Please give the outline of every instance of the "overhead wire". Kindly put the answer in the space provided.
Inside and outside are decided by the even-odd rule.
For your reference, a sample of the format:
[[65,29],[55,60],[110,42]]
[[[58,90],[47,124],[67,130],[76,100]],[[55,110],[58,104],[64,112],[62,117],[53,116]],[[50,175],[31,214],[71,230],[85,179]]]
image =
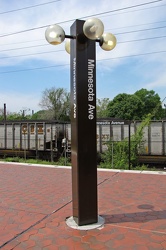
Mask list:
[[[34,70],[45,69],[55,67],[60,67],[70,65],[68,64],[65,64],[61,65],[57,65],[47,66],[35,68],[18,70],[8,71],[0,72],[0,74],[14,73],[18,72]],[[132,6],[130,6],[119,9],[109,11],[95,14],[92,16],[102,15],[100,14],[114,12],[122,10],[129,9],[140,6],[154,3],[164,1],[162,0],[155,0],[157,1],[153,1],[136,5]],[[154,51],[156,52],[152,52],[134,55],[128,55],[119,57],[103,59],[98,60],[98,61],[105,60],[109,60],[121,58],[133,57],[147,55],[159,53],[165,53],[166,51]],[[1,59],[15,57],[19,57],[28,56],[47,53],[52,53],[61,51],[63,50],[57,50],[59,51],[38,52],[38,53],[22,55],[18,55],[9,57],[4,57],[0,58]],[[2,37],[10,35],[17,34],[29,31],[47,27],[49,25],[45,25],[45,26],[38,27],[13,33],[2,35],[0,37]],[[136,32],[144,31],[162,28],[165,28],[166,26],[161,26],[163,27],[155,27],[147,29],[138,30],[134,31],[130,31],[118,33],[116,35],[129,33]],[[151,39],[156,39],[161,38],[166,36],[162,36],[160,37],[155,37],[138,39],[127,41],[123,41],[118,43],[134,42],[137,41],[141,41]],[[0,51],[1,52],[20,49],[27,49],[36,47],[41,46],[45,46],[48,44],[44,44],[42,45],[35,45],[27,47],[16,48],[5,50]],[[73,21],[73,20],[74,19],[70,20],[63,21],[57,24]],[[86,16],[79,19],[89,17],[91,16]],[[54,2],[56,1],[51,1]]]
[[[8,71],[4,71],[0,72],[0,75],[3,74],[16,73],[30,71],[38,70],[47,69],[59,67],[62,67],[69,66],[69,64],[60,64],[62,65],[57,65],[45,66],[33,68],[26,69],[14,70]],[[95,60],[97,61],[101,61],[112,60],[126,58],[141,56],[151,55],[156,54],[162,53],[166,53],[166,51],[153,51],[155,52],[140,53],[142,54],[129,55],[117,57],[114,57],[102,59]]]
[[166,28],[166,26],[162,26],[160,27],[156,27],[144,29],[139,30],[129,31],[123,32],[115,33],[115,35],[119,35],[123,34],[132,33],[146,31],[150,30],[159,29]]
[[118,44],[122,43],[135,42],[149,40],[156,39],[165,38],[166,36],[165,34],[164,36],[152,37],[144,38],[131,40],[123,41],[118,42]]
[[33,43],[31,42],[35,43],[33,42],[45,41],[45,39],[35,39],[37,40],[33,40],[18,42],[14,42],[10,43],[0,44],[0,46],[6,46],[20,44],[29,43]]
[[137,54],[131,55],[121,56],[109,58],[98,59],[97,61],[102,61],[111,60],[118,59],[127,58],[140,56],[153,55],[153,54],[166,53],[166,51],[153,51],[155,52],[150,52]]
[[70,64],[61,64],[63,65],[58,65],[46,66],[33,68],[25,69],[18,70],[14,70],[8,71],[0,72],[0,74],[12,73],[23,72],[28,71],[39,70],[52,68],[57,67],[67,66]]
[[[163,1],[164,0],[156,0],[154,1],[148,2],[140,4],[129,6],[121,8],[120,8],[113,10],[103,12],[92,14],[94,15],[89,15],[78,18],[80,19],[87,18],[93,16],[99,16],[99,15],[111,13],[120,11],[133,8],[139,7],[145,5],[151,4]],[[49,24],[41,26],[28,29],[15,32],[6,34],[0,35],[0,38],[3,37],[19,34],[32,31],[39,29],[45,28],[49,26],[51,24]],[[62,24],[70,22],[76,20],[74,19],[69,19],[71,20],[60,21],[62,22],[57,22],[57,24]]]
[[[114,10],[107,11],[99,13],[95,13],[93,16],[103,15],[104,14],[116,12],[121,11],[128,9],[135,8],[142,6],[143,6],[155,3],[163,1],[164,0],[156,0],[154,1],[148,2],[140,4],[130,6],[116,9]],[[90,15],[82,17],[83,18],[91,17],[93,15],[88,16]]]
[[[48,51],[46,51],[34,53],[19,55],[8,56],[0,57],[0,60],[4,59],[17,58],[21,57],[32,56],[44,54],[51,53],[63,52],[65,50],[60,49],[62,50]],[[119,41],[118,44],[131,42],[135,42],[148,40],[157,39],[165,38],[166,36],[165,34],[165,36],[151,37],[138,39],[123,41]],[[31,46],[34,47],[36,46]],[[30,48],[29,46],[28,48]],[[0,52],[2,52],[1,50]]]
[[63,52],[65,50],[57,50],[53,51],[46,51],[34,53],[28,54],[19,55],[9,56],[0,57],[0,60],[4,59],[17,58],[21,57],[32,56],[44,54],[53,53]]
[[[106,30],[112,30],[110,31],[114,30],[128,28],[141,26],[145,25],[149,25],[158,23],[162,23],[166,22],[166,20],[161,20],[163,21],[152,22],[150,23],[138,24],[127,26],[118,27],[109,29]],[[45,39],[34,39],[36,40],[31,40],[19,42],[14,42],[10,43],[0,44],[0,46],[7,46],[20,44],[31,43],[42,41],[45,41]]]
[[50,4],[61,1],[62,0],[54,0],[56,1],[52,1],[39,4],[29,6],[17,9],[7,11],[1,12],[0,11],[0,15],[1,15],[14,12],[20,11],[28,9],[37,7]]
[[22,47],[9,49],[1,50],[0,53],[5,52],[17,50],[25,49],[29,49],[37,47],[49,46],[49,44],[38,44],[40,45],[35,45],[26,47]]
[[[134,12],[143,11],[149,9],[161,7],[166,6],[166,4],[162,4],[164,5],[151,6],[146,8],[144,8],[133,10],[131,11]],[[130,9],[129,11],[117,13],[115,13],[108,15],[104,15],[102,16],[101,14],[101,17],[106,17],[116,15],[123,14],[127,14],[131,12]]]
[[[158,29],[166,28],[166,26],[161,26],[159,27],[155,27],[144,29],[138,30],[128,31],[116,33],[113,34],[115,35],[119,35],[131,33],[142,32],[151,30]],[[10,49],[0,50],[0,53],[5,52],[24,49],[29,49],[37,47],[48,46],[50,45],[47,43],[46,44],[32,45],[33,46],[23,47],[12,48]],[[45,41],[44,38],[43,41]],[[151,39],[153,39],[152,37]]]
[[[135,27],[149,25],[153,25],[158,23],[162,23],[166,22],[166,20],[161,20],[163,21],[152,22],[148,23],[144,23],[131,25],[118,27],[113,28],[115,27],[111,27],[111,29],[112,30],[122,29]],[[110,30],[110,29],[108,29],[106,30]]]

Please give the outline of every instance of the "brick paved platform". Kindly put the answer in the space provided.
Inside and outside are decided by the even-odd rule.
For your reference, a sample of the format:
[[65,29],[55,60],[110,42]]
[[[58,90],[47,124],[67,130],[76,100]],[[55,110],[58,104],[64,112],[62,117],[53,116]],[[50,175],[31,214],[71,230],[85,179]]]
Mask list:
[[0,163],[0,249],[5,250],[24,250],[28,249],[37,250],[54,250],[58,249],[63,250],[101,249],[105,250],[109,249],[136,250],[162,250],[166,249],[166,173],[157,174],[110,171],[98,171],[98,193],[99,215],[106,219],[103,227],[87,231],[72,229],[66,225],[65,219],[72,215],[71,186],[71,172],[70,168],[40,167],[28,165],[12,164]]

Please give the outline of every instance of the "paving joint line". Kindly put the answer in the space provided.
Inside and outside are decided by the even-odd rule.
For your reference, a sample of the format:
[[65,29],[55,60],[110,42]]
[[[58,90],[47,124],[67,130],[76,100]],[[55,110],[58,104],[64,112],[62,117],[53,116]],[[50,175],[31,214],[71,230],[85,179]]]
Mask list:
[[18,237],[25,233],[30,229],[39,224],[46,219],[55,213],[59,211],[65,207],[73,201],[71,200],[65,204],[52,212],[49,214],[48,214],[41,219],[30,226],[29,227],[18,234],[16,235],[12,238],[7,241],[0,246],[0,249],[17,238]]
[[113,211],[117,211],[117,209],[121,209],[121,208],[126,207],[137,204],[135,202],[133,203],[127,204],[119,206],[118,206],[115,208],[109,209],[105,211],[101,212],[102,216],[104,216],[104,214],[105,214],[112,211],[113,213]]
[[107,178],[102,181],[101,182],[96,185],[99,186],[105,182],[107,181],[111,181],[111,179],[115,176],[119,174],[119,172],[117,172],[110,177],[112,178]]
[[115,226],[116,227],[129,229],[133,230],[142,231],[154,233],[157,233],[166,235],[166,232],[159,231],[153,230],[144,229],[131,227],[124,226],[120,226],[115,224],[110,224],[110,226]]
[[36,212],[34,211],[21,209],[13,208],[5,206],[0,206],[0,208],[5,209],[13,210],[16,211],[14,210],[19,211],[23,211],[24,212],[37,214],[44,215],[48,215],[46,213]]

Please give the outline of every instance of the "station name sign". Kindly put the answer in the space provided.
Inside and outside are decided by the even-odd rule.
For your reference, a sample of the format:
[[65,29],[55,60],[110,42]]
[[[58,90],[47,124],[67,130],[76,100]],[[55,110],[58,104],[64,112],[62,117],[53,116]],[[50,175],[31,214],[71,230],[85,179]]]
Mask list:
[[77,92],[76,87],[76,59],[74,56],[73,61],[73,102],[74,110],[73,117],[76,118],[76,113],[77,115],[76,110],[77,107],[76,104],[77,106],[76,101],[76,93],[77,95],[76,90]]
[[131,121],[127,120],[110,120],[112,119],[109,120],[97,121],[97,125],[130,125],[131,123]]
[[94,83],[95,85],[94,80],[94,71],[95,65],[94,63],[96,62],[92,59],[88,59],[88,118],[89,120],[93,120],[95,116],[94,113],[95,108],[96,108],[94,104],[95,104],[94,99],[95,96]]
[[[94,120],[95,116],[96,103],[95,98],[95,86],[94,77],[95,65],[95,61],[92,59],[88,59],[88,72],[87,77],[88,77],[87,81],[88,103],[88,120]],[[76,77],[77,79],[76,70],[76,59],[74,56],[73,61],[73,107],[74,111],[73,114],[73,118],[76,119],[77,115],[77,92]]]

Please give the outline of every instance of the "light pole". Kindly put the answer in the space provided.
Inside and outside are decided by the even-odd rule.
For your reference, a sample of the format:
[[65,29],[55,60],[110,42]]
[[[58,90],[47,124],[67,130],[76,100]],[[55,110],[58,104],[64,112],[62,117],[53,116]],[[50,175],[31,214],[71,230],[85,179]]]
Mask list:
[[24,159],[26,162],[26,135],[27,129],[24,125],[23,127],[24,141]]
[[70,38],[71,43],[68,41],[65,46],[67,52],[70,53],[70,73],[71,83],[70,87],[71,93],[71,149],[72,171],[72,188],[73,210],[73,218],[78,226],[93,224],[98,222],[97,182],[97,165],[96,160],[97,160],[96,137],[96,47],[95,43],[98,42],[102,49],[107,50],[112,50],[116,45],[116,37],[110,33],[103,34],[104,30],[104,25],[98,18],[91,18],[86,21],[80,20],[76,20],[71,27],[70,30],[71,35],[66,35],[63,29],[58,25],[52,25],[46,29],[45,35],[46,39],[50,44],[57,45],[64,41],[65,38]]

